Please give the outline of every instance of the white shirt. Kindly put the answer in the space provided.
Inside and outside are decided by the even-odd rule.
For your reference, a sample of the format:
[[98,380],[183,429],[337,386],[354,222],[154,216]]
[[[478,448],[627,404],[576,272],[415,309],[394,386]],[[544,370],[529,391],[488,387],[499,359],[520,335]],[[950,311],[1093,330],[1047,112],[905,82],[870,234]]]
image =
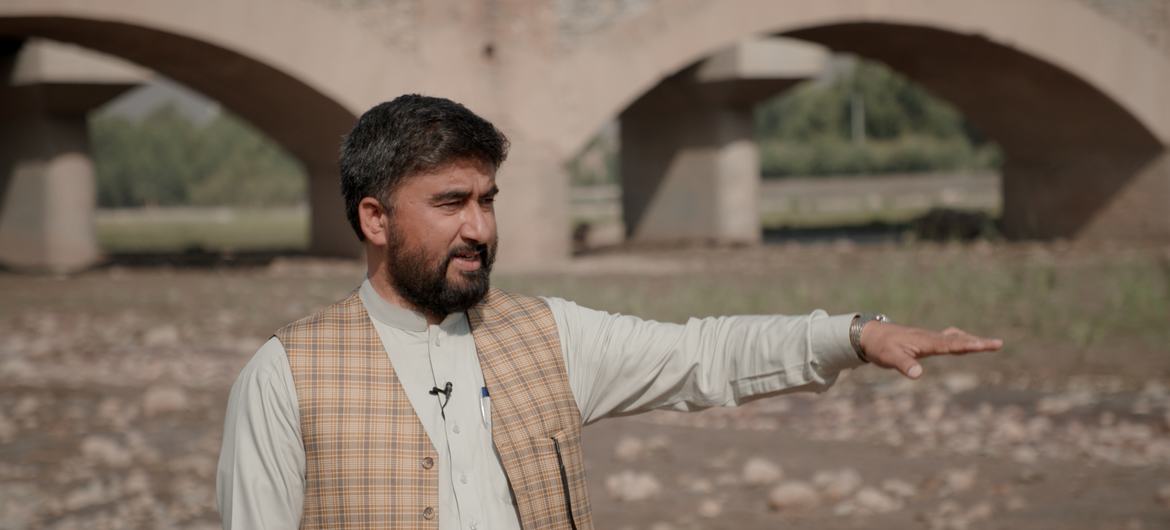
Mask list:
[[[824,391],[834,382],[840,370],[861,364],[847,338],[852,314],[831,317],[819,309],[806,316],[743,316],[691,319],[685,324],[662,323],[589,309],[559,298],[545,298],[555,319],[573,395],[586,425],[608,416],[625,415],[654,409],[697,410],[713,406],[732,406],[761,397],[795,391]],[[519,530],[518,514],[490,434],[490,409],[485,417],[479,390],[485,385],[465,313],[448,315],[439,325],[428,325],[423,315],[383,301],[367,279],[358,292],[411,403],[439,455],[439,529],[444,530]],[[225,529],[297,528],[303,510],[305,455],[301,438],[298,399],[285,350],[275,336],[265,343],[241,372],[230,393],[217,476],[217,500]],[[452,382],[451,400],[441,407],[442,397],[427,394],[432,387],[442,388]]]

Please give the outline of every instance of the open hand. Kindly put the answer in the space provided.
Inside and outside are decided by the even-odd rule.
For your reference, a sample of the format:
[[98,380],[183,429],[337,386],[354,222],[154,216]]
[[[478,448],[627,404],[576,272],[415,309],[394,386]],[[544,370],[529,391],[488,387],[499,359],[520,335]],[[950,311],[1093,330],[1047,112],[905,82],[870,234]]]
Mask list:
[[1002,340],[974,336],[957,328],[951,327],[939,332],[876,321],[865,323],[860,336],[860,343],[865,355],[871,363],[886,368],[893,368],[912,379],[920,378],[923,370],[917,359],[933,355],[950,354],[964,354],[978,352],[999,350],[1003,344]]

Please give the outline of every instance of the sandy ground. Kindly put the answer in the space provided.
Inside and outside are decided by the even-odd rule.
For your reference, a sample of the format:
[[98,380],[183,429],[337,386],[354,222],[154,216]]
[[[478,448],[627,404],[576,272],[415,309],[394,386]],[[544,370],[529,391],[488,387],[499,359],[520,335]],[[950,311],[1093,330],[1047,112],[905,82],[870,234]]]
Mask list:
[[[1042,377],[987,369],[987,363],[956,362],[914,384],[869,367],[847,374],[826,394],[784,396],[739,407],[692,414],[660,412],[600,422],[585,429],[586,460],[598,529],[925,528],[1170,529],[1170,347],[1140,351],[1143,373],[1061,372],[1060,364]],[[213,483],[227,389],[239,370],[272,329],[349,291],[362,273],[354,265],[303,261],[256,268],[221,269],[109,268],[70,278],[0,276],[0,528],[217,528]],[[609,255],[573,265],[592,275],[605,274],[606,268],[656,270],[655,259]],[[711,268],[710,255],[694,261]],[[688,264],[691,254],[669,262]]]

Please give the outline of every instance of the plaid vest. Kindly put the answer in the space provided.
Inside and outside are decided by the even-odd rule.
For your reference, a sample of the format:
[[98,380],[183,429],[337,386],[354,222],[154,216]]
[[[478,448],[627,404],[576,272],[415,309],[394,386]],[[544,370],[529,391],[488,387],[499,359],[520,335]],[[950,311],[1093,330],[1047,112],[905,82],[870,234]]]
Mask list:
[[[347,298],[310,317],[295,322],[275,332],[288,355],[298,397],[301,429],[306,456],[306,484],[301,529],[438,529],[438,456],[414,410],[356,291]],[[482,302],[468,311],[469,322],[493,408],[492,436],[518,506],[521,526],[526,529],[593,529],[581,448],[581,417],[570,389],[553,314],[541,299],[512,295],[492,288]]]

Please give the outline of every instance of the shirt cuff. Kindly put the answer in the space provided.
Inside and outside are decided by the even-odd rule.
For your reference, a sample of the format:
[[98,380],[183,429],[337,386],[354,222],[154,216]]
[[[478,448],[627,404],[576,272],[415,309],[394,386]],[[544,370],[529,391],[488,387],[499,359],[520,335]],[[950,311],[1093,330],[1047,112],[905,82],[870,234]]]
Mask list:
[[849,330],[852,320],[859,314],[852,314],[835,315],[813,320],[810,324],[810,334],[812,351],[818,362],[818,371],[825,377],[831,377],[846,369],[856,367],[865,363],[857,355],[849,339]]

